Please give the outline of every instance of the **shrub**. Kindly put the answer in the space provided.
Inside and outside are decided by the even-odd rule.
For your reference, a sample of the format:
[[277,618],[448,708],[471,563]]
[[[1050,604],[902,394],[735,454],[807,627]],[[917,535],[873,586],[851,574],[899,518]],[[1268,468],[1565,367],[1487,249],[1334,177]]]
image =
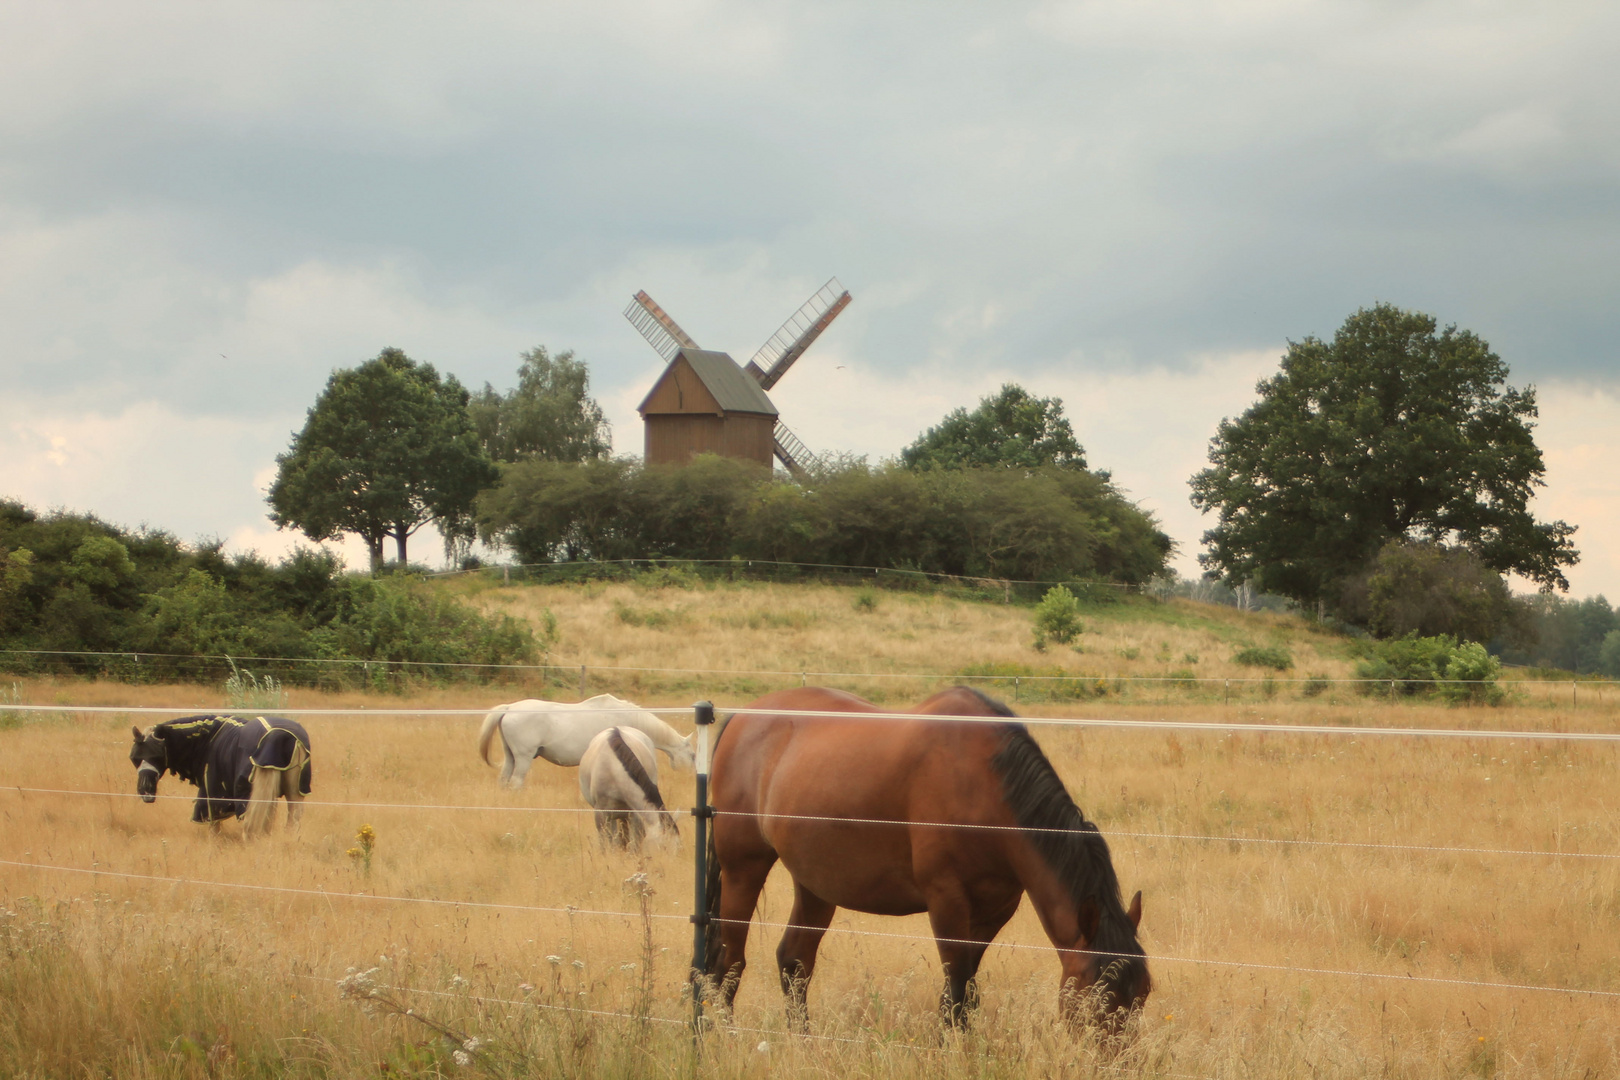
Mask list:
[[1393,683],[1400,693],[1409,696],[1425,692],[1452,702],[1498,702],[1503,697],[1496,683],[1501,664],[1478,643],[1460,643],[1448,634],[1425,637],[1409,634],[1401,638],[1370,644],[1368,657],[1357,665],[1357,677],[1378,682],[1362,685],[1363,693],[1378,693],[1381,683]]
[[1044,650],[1048,639],[1067,645],[1084,630],[1079,615],[1079,604],[1073,594],[1064,586],[1058,585],[1049,589],[1041,601],[1036,605],[1034,617],[1035,648]]
[[1494,704],[1502,699],[1502,692],[1495,682],[1502,668],[1500,662],[1476,642],[1467,642],[1458,646],[1448,659],[1444,672],[1444,678],[1449,681],[1437,684],[1436,691],[1438,695],[1452,702],[1481,702]]
[[1307,679],[1302,688],[1302,692],[1305,697],[1317,697],[1331,689],[1331,681],[1325,676],[1313,674]]
[[1237,653],[1233,658],[1233,662],[1245,666],[1269,668],[1278,671],[1285,671],[1293,668],[1293,660],[1289,651],[1281,647],[1248,647]]
[[857,612],[866,613],[876,612],[878,605],[878,597],[875,591],[869,587],[863,587],[857,590],[853,598],[852,605]]

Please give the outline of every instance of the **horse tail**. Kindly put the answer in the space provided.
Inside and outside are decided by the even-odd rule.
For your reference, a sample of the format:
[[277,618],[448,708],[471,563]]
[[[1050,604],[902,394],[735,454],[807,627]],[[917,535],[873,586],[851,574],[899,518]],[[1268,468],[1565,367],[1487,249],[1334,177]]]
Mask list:
[[[495,734],[500,728],[507,706],[501,705],[487,714],[483,722],[480,730],[478,747],[480,756],[485,763],[492,766],[496,764],[489,759],[489,751]],[[504,731],[501,731],[502,742],[505,743]]]
[[703,974],[717,981],[726,974],[719,970],[722,951],[719,919],[721,910],[722,889],[721,868],[717,853],[714,823],[711,819],[707,837],[705,856],[706,862],[706,925],[704,966]]

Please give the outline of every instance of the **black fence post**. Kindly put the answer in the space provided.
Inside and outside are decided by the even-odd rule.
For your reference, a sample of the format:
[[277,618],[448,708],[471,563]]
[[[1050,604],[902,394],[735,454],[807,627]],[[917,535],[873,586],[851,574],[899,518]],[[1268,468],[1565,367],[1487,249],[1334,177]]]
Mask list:
[[710,732],[715,720],[714,707],[709,701],[700,701],[694,705],[697,742],[695,759],[696,787],[695,803],[692,813],[695,825],[694,854],[694,912],[691,918],[694,928],[694,949],[690,975],[693,1007],[693,1036],[695,1045],[700,1047],[703,1025],[703,993],[708,944],[709,920],[707,890],[708,864],[707,840],[709,820],[714,814],[708,803],[708,790],[711,760]]

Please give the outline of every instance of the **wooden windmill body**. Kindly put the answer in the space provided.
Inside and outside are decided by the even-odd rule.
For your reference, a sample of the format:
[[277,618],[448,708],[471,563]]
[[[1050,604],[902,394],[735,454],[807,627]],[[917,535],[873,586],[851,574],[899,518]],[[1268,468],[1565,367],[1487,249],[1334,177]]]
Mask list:
[[782,422],[767,393],[851,300],[835,278],[815,294],[776,332],[746,365],[738,365],[728,354],[703,350],[644,292],[638,292],[624,314],[668,363],[639,408],[645,424],[645,461],[650,465],[683,463],[696,454],[709,452],[770,466],[773,457],[797,475],[819,467],[821,463]]

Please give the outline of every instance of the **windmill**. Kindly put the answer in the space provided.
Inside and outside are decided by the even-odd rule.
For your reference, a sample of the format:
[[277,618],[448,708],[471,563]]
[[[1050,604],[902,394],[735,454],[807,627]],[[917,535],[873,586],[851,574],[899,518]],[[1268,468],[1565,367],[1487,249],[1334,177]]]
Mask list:
[[637,292],[623,314],[668,364],[638,409],[645,423],[647,464],[684,462],[696,453],[711,452],[770,464],[773,457],[796,476],[821,466],[815,455],[783,423],[765,391],[771,390],[852,299],[835,277],[818,290],[767,340],[746,365],[739,366],[728,354],[703,350],[645,291]]

